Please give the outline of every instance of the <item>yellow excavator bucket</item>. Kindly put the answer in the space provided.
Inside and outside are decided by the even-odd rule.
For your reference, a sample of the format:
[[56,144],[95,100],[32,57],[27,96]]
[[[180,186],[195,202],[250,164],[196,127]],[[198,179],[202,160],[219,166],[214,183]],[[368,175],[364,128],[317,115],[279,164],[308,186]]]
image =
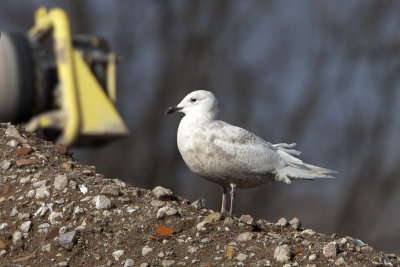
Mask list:
[[123,121],[113,105],[116,99],[115,78],[115,57],[114,53],[109,53],[106,71],[107,78],[106,89],[102,87],[81,55],[82,51],[74,48],[70,32],[68,18],[63,10],[56,8],[47,12],[45,8],[40,8],[36,13],[36,23],[29,32],[29,36],[34,40],[39,41],[45,38],[48,34],[52,33],[54,45],[54,53],[56,61],[58,77],[58,82],[57,89],[59,92],[58,97],[54,102],[58,104],[59,109],[42,113],[31,119],[26,125],[26,129],[33,132],[39,128],[54,128],[62,130],[57,142],[67,145],[81,145],[101,143],[109,140],[128,135],[129,132]]
[[87,65],[83,60],[78,52],[74,50],[74,61],[78,91],[79,107],[80,111],[79,113],[81,122],[79,134],[80,134],[80,139],[94,138],[99,137],[109,137],[111,138],[116,136],[128,134],[128,131],[123,121],[111,102],[91,72]]

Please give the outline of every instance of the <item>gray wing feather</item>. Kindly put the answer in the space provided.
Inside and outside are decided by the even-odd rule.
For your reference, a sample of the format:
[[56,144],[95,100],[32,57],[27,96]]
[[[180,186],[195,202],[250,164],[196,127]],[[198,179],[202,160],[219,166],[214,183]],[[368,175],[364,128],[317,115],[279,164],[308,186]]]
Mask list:
[[276,148],[271,144],[242,128],[231,125],[222,121],[216,121],[207,126],[206,130],[213,135],[213,144],[231,156],[230,158],[233,164],[239,164],[242,168],[245,167],[244,173],[245,172],[261,175],[272,172],[283,165],[282,164],[280,157],[276,152]]

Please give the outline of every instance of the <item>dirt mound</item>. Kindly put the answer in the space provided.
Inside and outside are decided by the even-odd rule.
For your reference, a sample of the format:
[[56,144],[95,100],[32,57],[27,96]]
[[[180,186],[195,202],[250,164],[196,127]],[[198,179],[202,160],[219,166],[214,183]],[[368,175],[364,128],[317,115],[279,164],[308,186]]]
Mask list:
[[399,258],[375,250],[361,241],[348,237],[327,236],[302,227],[297,217],[289,221],[282,219],[275,223],[255,219],[248,215],[232,219],[223,219],[219,213],[204,208],[204,201],[200,200],[191,203],[187,200],[176,196],[168,189],[157,187],[151,191],[135,187],[117,179],[108,179],[96,172],[94,167],[84,165],[74,160],[66,148],[52,144],[24,131],[20,127],[2,123],[0,130],[0,266],[213,266],[391,266],[399,266]]

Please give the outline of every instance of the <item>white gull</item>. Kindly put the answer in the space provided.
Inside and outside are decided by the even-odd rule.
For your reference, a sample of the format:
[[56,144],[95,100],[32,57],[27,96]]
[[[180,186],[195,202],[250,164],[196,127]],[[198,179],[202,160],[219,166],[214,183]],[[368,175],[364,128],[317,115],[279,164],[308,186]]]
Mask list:
[[[214,94],[208,91],[198,90],[187,95],[177,106],[168,108],[165,113],[182,112],[186,115],[180,121],[177,136],[177,144],[183,159],[191,171],[203,178],[222,186],[222,204],[221,213],[225,216],[233,217],[233,205],[236,187],[241,188],[247,188],[259,186],[279,181],[289,184],[292,180],[301,179],[312,180],[316,178],[334,178],[330,175],[337,172],[305,163],[292,155],[300,155],[299,151],[292,149],[295,145],[286,143],[272,144],[244,129],[216,119],[218,108],[218,102]],[[229,213],[226,208],[227,187],[231,188],[231,200]]]

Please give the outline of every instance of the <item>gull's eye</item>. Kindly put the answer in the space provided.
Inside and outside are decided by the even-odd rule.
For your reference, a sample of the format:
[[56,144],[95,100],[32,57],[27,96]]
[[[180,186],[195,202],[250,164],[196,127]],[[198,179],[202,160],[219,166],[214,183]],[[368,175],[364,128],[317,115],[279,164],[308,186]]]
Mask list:
[[197,101],[197,99],[196,98],[192,98],[189,100],[193,103]]

